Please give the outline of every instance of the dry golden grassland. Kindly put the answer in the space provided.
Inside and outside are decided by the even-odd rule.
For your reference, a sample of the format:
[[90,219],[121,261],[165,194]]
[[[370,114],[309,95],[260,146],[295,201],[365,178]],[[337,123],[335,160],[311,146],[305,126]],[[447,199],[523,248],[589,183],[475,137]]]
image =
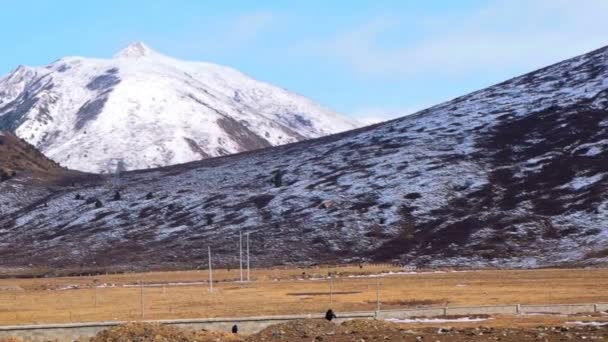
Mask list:
[[[55,278],[21,279],[0,279],[0,324],[53,323],[141,319],[142,296],[143,294],[144,319],[223,317],[325,312],[330,306],[337,312],[375,309],[378,288],[382,308],[449,305],[454,306],[493,304],[592,303],[608,302],[608,269],[491,270],[456,272],[425,272],[414,274],[393,275],[377,278],[365,275],[401,270],[388,266],[366,266],[362,268],[356,266],[278,269],[251,269],[251,282],[236,282],[240,277],[238,269],[214,271],[214,292],[209,294],[208,271],[184,271]],[[168,283],[200,282],[199,284],[173,285]],[[329,273],[339,275],[331,280],[325,279]],[[142,288],[123,285],[137,285],[140,281],[146,285]]]

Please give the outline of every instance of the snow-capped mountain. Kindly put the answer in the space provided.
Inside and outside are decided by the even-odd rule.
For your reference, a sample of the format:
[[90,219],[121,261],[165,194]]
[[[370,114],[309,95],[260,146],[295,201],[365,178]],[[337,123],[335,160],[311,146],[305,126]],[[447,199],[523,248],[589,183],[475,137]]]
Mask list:
[[94,172],[102,172],[115,169],[117,162],[122,160],[127,169],[139,169],[169,165],[289,143],[322,136],[354,128],[357,124],[326,109],[301,96],[251,78],[233,69],[213,64],[181,61],[155,52],[142,43],[135,43],[118,52],[112,59],[93,59],[77,57],[62,58],[44,67],[29,67],[21,66],[0,80],[0,129],[9,130],[35,146],[56,162],[71,169]]
[[403,118],[326,137],[261,150],[151,170],[126,172],[117,180],[92,178],[65,185],[38,187],[19,177],[0,183],[0,264],[107,267],[193,267],[205,262],[208,244],[212,248],[220,264],[235,265],[239,231],[251,231],[252,263],[257,266],[283,263],[346,262],[373,260],[394,260],[412,264],[466,266],[530,267],[557,265],[608,264],[608,48],[603,48],[452,100]]

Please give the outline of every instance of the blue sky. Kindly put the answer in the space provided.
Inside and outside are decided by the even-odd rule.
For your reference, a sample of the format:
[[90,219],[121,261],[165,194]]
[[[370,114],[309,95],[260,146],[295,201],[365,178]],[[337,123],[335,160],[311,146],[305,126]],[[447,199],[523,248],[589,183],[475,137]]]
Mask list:
[[297,1],[213,1],[177,0],[33,1],[4,1],[0,13],[0,28],[3,50],[0,56],[0,74],[5,74],[20,64],[43,65],[63,56],[111,57],[118,50],[134,41],[142,41],[159,52],[182,59],[209,61],[234,67],[254,77],[302,94],[340,113],[363,119],[385,119],[406,114],[546,65],[608,44],[608,0],[526,0],[482,1],[470,0],[448,1],[317,0]]

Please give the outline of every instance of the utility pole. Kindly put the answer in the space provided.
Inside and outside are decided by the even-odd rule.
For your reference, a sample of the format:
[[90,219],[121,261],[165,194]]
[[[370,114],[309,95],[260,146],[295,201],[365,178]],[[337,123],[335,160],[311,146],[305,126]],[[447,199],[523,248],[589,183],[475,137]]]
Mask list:
[[239,231],[239,245],[240,263],[240,282],[243,282],[243,259],[242,240],[242,231]]
[[211,253],[210,246],[208,246],[208,261],[209,279],[209,292],[212,293],[213,293],[213,287],[212,270]]
[[140,296],[141,314],[141,319],[143,320],[145,315],[144,296],[144,290],[143,283],[140,279]]
[[250,262],[249,243],[249,238],[250,232],[247,232],[246,235],[246,246],[247,262],[247,281],[250,282]]

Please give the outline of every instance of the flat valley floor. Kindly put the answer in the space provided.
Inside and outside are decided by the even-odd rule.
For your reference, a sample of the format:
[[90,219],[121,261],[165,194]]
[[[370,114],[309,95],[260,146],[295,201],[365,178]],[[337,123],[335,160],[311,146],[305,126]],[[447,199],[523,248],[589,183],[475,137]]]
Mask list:
[[[252,316],[325,312],[330,307],[337,312],[375,310],[379,300],[381,309],[433,306],[457,306],[503,304],[594,303],[608,303],[608,269],[599,268],[577,269],[503,270],[419,270],[411,273],[389,265],[363,265],[365,266],[295,268],[251,269],[250,282],[240,282],[240,269],[213,271],[213,293],[209,288],[207,270],[117,274],[75,277],[22,279],[14,278],[0,280],[0,325],[109,321],[122,321],[166,319]],[[569,317],[531,317],[525,318],[498,318],[485,321],[484,325],[521,325],[541,323],[546,320],[550,324],[569,321]]]

